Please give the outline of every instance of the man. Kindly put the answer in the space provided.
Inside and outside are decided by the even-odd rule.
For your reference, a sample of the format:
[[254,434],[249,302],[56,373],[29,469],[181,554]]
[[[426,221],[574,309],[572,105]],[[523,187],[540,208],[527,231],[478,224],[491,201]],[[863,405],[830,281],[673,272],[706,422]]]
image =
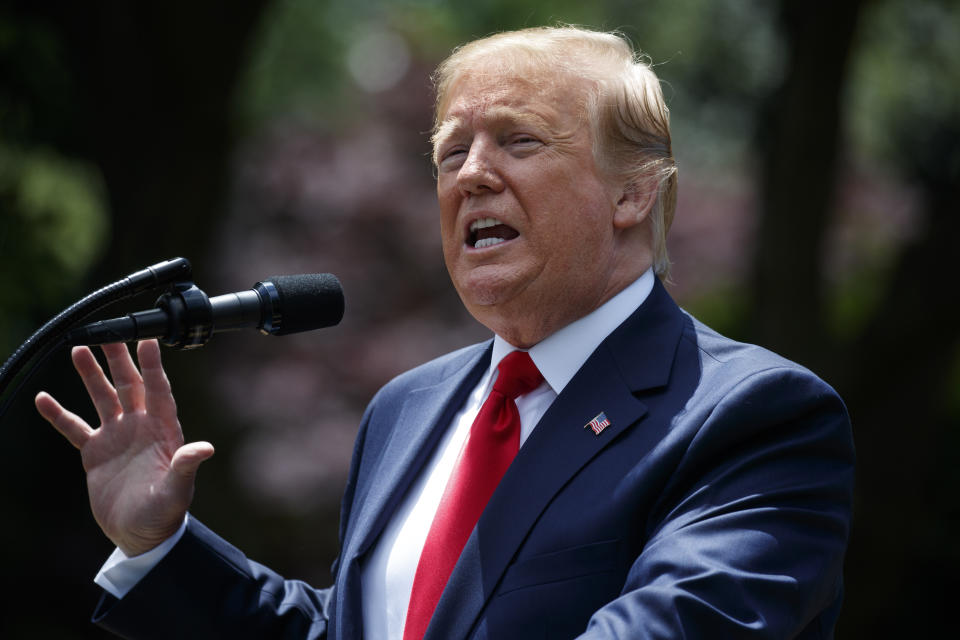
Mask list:
[[567,28],[538,28],[484,38],[458,50],[438,69],[434,148],[444,256],[452,280],[468,311],[495,334],[494,340],[450,354],[397,377],[376,395],[363,417],[343,503],[335,584],[321,591],[283,578],[256,564],[186,514],[193,490],[193,474],[214,449],[207,443],[184,443],[155,341],[139,345],[139,373],[124,346],[105,346],[112,386],[85,347],[72,355],[103,423],[96,431],[41,393],[37,409],[82,452],[95,517],[118,549],[96,580],[107,590],[94,618],[121,635],[140,638],[734,638],[831,638],[841,599],[841,569],[850,523],[853,454],[849,422],[840,398],[812,373],[762,349],[726,340],[678,309],[656,277],[668,269],[664,240],[674,210],[676,177],[665,107],[656,77],[618,36]]

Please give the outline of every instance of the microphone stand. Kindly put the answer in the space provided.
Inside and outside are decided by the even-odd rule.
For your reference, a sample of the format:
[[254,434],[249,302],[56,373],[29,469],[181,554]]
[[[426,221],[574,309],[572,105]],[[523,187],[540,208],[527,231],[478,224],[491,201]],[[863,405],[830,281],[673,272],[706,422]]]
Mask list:
[[13,400],[33,373],[50,355],[69,342],[65,335],[68,330],[95,312],[117,301],[174,283],[176,287],[183,289],[194,285],[190,281],[192,269],[188,260],[181,257],[158,263],[129,275],[99,289],[76,302],[47,322],[24,342],[7,360],[0,369],[0,398],[19,373],[31,360],[35,361],[32,367],[25,372],[17,385],[0,407],[0,420],[5,414]]

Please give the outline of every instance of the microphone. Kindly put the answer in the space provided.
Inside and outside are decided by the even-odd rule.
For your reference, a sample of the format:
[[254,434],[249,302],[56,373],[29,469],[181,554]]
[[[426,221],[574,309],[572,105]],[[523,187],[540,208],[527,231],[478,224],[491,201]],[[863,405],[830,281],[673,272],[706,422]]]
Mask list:
[[155,309],[131,313],[126,316],[92,323],[71,330],[65,337],[68,345],[95,345],[158,338],[163,345],[184,349],[196,348],[205,345],[213,333],[250,328],[256,328],[266,335],[284,335],[337,325],[343,317],[344,299],[340,282],[333,274],[275,275],[255,284],[250,290],[210,297],[190,282],[174,284],[173,290],[158,298]]

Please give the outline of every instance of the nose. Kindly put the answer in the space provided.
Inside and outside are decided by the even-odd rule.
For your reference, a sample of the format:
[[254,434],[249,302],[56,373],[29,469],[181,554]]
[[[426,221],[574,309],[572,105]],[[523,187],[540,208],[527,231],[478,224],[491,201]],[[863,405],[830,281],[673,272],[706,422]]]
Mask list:
[[503,189],[503,181],[496,160],[496,147],[492,142],[478,137],[471,145],[466,158],[460,168],[457,175],[457,185],[463,195],[477,195],[487,192],[497,193]]

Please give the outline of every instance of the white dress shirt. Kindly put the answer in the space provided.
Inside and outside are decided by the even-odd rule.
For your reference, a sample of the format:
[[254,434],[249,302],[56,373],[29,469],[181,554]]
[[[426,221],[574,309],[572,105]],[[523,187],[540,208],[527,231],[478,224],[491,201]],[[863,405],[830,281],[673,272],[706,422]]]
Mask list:
[[[362,566],[363,627],[365,637],[401,640],[414,577],[425,540],[448,480],[451,476],[474,419],[493,386],[500,361],[516,348],[495,335],[490,366],[448,428],[432,457],[410,489]],[[564,327],[528,350],[544,379],[538,388],[516,400],[521,422],[521,447],[551,404],[602,341],[628,317],[647,298],[654,284],[654,273],[649,269],[642,276],[590,314]],[[178,532],[158,548],[130,559],[117,548],[95,577],[95,583],[120,599],[176,544],[186,528],[186,521]]]

